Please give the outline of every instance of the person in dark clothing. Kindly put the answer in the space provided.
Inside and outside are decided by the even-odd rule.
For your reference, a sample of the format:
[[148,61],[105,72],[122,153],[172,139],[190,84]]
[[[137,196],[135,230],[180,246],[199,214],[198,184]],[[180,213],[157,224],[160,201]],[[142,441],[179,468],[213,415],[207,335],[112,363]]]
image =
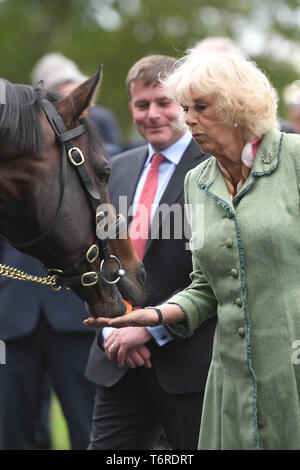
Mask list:
[[[57,396],[67,422],[72,449],[86,449],[89,440],[95,391],[95,385],[84,377],[84,371],[89,352],[94,336],[92,332],[83,327],[82,322],[85,315],[85,304],[72,291],[53,292],[49,287],[30,282],[19,281],[0,276],[0,339],[6,343],[6,364],[0,366],[1,426],[1,448],[8,450],[33,450],[43,446],[49,447],[49,383]],[[0,259],[2,264],[15,267],[33,275],[46,276],[41,263],[34,258],[24,254],[11,247],[4,239],[0,237]]]

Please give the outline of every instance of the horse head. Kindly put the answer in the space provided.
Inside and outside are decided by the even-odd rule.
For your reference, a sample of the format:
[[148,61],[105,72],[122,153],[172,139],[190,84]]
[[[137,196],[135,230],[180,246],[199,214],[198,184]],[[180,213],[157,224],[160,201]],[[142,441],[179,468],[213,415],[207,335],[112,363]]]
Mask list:
[[101,67],[93,76],[74,90],[70,95],[63,97],[49,93],[40,86],[35,89],[24,85],[15,85],[3,80],[6,93],[5,103],[0,105],[0,215],[0,232],[14,246],[21,251],[39,259],[56,279],[54,288],[69,287],[81,298],[85,300],[92,315],[112,317],[125,313],[124,298],[133,305],[141,305],[145,300],[145,271],[133,248],[123,220],[119,219],[109,202],[107,192],[110,168],[102,152],[97,130],[87,115],[87,110],[92,103],[101,79]]

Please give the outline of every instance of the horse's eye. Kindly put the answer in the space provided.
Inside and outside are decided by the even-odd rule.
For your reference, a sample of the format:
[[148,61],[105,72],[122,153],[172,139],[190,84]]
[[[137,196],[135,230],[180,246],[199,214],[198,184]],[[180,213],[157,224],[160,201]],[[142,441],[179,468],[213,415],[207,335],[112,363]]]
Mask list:
[[97,175],[97,179],[100,183],[105,184],[107,184],[109,180],[110,175],[110,171],[108,170],[101,170]]

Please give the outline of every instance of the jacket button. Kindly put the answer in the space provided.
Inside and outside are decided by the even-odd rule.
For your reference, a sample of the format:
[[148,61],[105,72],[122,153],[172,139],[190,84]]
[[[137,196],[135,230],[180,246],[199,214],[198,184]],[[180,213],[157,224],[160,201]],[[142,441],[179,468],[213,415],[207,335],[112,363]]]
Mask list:
[[241,297],[240,299],[239,297],[235,299],[235,304],[240,307],[242,307],[243,303]]
[[258,420],[258,426],[261,430],[264,426],[264,423],[261,418]]
[[225,212],[227,213],[223,215],[223,218],[233,219],[233,215],[229,212]]
[[238,335],[239,333],[240,337],[245,337],[245,329],[242,327],[241,326],[238,330]]
[[233,241],[231,239],[227,239],[229,240],[226,240],[225,244],[227,248],[232,248],[233,244]]
[[230,272],[231,276],[234,278],[238,278],[238,274],[239,276],[237,269],[232,269]]

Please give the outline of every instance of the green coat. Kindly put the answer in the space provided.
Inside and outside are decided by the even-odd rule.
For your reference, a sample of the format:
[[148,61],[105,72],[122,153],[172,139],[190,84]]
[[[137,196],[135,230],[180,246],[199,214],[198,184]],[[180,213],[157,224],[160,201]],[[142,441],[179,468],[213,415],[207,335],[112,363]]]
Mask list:
[[[190,286],[170,299],[169,302],[178,304],[186,314],[187,326],[172,326],[173,331],[186,337],[204,321],[217,313],[218,321],[214,341],[213,357],[207,381],[199,444],[199,449],[300,449],[300,306],[300,135],[282,134],[273,128],[265,136],[260,145],[250,175],[237,195],[231,200],[224,178],[214,157],[204,162],[187,174],[185,185],[186,203],[198,208],[190,213],[193,241],[202,240],[200,231],[204,228],[204,244],[193,249],[193,270]],[[204,207],[204,225],[201,225],[201,207]]]

